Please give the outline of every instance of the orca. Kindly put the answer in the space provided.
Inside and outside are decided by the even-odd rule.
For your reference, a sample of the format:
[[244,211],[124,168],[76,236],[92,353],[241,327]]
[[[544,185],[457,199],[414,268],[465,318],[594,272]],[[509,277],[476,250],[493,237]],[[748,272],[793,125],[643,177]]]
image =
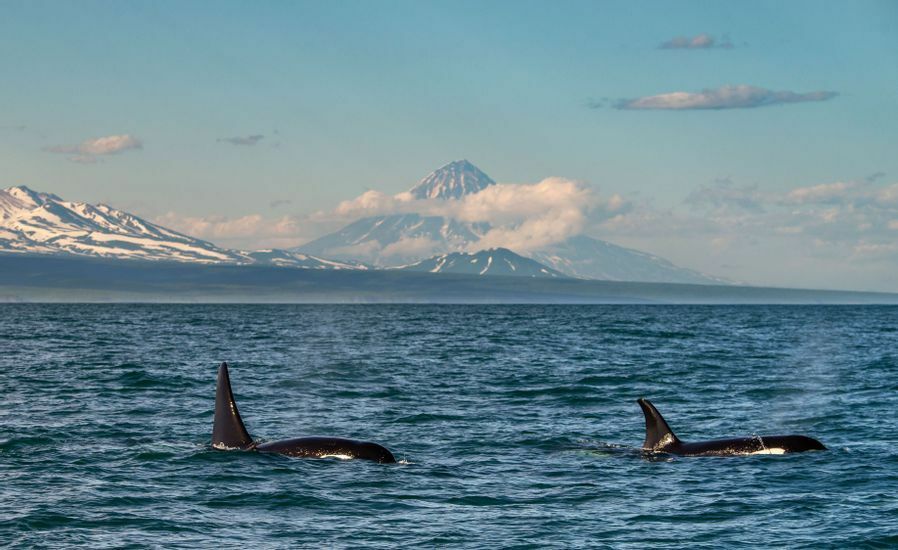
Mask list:
[[231,388],[227,363],[221,363],[218,372],[215,411],[212,438],[212,447],[221,450],[237,449],[279,454],[296,457],[325,458],[329,457],[366,459],[382,463],[396,463],[395,458],[389,450],[376,443],[331,437],[305,437],[262,443],[257,442],[252,439],[246,429],[239,413]]
[[780,454],[818,450],[826,450],[825,446],[815,439],[801,435],[756,436],[751,437],[702,441],[689,443],[682,442],[673,432],[654,405],[646,399],[642,398],[637,400],[645,415],[646,435],[643,445],[643,451],[654,453],[665,453],[684,456],[723,456],[769,454]]

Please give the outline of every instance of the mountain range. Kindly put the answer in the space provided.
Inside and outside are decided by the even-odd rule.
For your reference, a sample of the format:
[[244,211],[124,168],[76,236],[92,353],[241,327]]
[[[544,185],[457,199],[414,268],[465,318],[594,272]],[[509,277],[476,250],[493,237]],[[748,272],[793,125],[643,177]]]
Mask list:
[[202,264],[233,264],[242,265],[257,264],[319,269],[367,269],[357,262],[339,262],[283,250],[242,251],[220,248],[211,243],[182,234],[103,204],[93,205],[82,202],[68,202],[53,194],[37,192],[23,186],[0,189],[0,251],[37,254],[66,254],[121,259],[187,262]]
[[[423,255],[432,254],[431,262],[450,253],[478,251],[478,242],[491,228],[489,224],[464,222],[449,218],[411,213],[400,213],[362,218],[333,233],[320,237],[292,250],[322,257],[363,260],[382,267],[415,262]],[[677,266],[662,257],[623,247],[584,235],[579,235],[526,254],[532,260],[570,277],[604,280],[701,284],[731,284],[728,280]],[[424,178],[407,193],[417,199],[458,200],[469,194],[478,193],[497,182],[466,160],[458,160],[445,165]]]
[[[20,186],[0,190],[0,252],[86,256],[99,258],[182,262],[199,264],[252,265],[331,270],[389,269],[443,273],[591,279],[626,281],[707,284],[729,284],[725,280],[677,266],[660,257],[618,246],[582,234],[525,255],[503,248],[483,250],[478,241],[492,228],[487,222],[471,223],[446,217],[413,213],[401,213],[361,218],[334,232],[290,250],[272,249],[250,251],[229,249],[174,231],[108,205],[66,201],[57,196]],[[457,201],[495,185],[495,181],[467,160],[453,161],[429,174],[404,194],[412,201]]]

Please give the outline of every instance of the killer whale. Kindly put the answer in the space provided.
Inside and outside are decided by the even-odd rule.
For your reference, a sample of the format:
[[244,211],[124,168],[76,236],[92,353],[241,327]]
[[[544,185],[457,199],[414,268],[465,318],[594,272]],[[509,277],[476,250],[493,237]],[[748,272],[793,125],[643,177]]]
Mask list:
[[392,453],[384,447],[375,443],[335,437],[305,437],[262,443],[255,442],[250,436],[242,420],[235,401],[231,387],[227,362],[219,366],[217,382],[215,410],[212,437],[212,446],[219,450],[240,449],[298,457],[322,458],[329,457],[366,459],[382,463],[396,463]]
[[819,450],[826,450],[825,446],[815,439],[801,435],[756,436],[745,438],[722,439],[687,443],[681,441],[673,432],[660,413],[649,400],[642,398],[637,400],[644,413],[646,426],[646,436],[643,445],[643,451],[655,453],[666,453],[685,456],[725,456],[759,454],[779,454]]

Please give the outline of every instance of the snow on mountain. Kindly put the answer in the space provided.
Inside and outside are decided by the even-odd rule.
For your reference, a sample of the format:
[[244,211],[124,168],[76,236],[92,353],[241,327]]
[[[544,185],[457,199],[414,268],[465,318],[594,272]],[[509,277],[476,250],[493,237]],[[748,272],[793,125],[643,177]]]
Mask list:
[[35,192],[24,186],[8,188],[0,191],[0,250],[22,252],[67,253],[108,257],[123,257],[148,260],[163,259],[212,263],[221,262],[238,262],[241,258],[232,251],[221,249],[209,243],[170,230],[109,206],[65,201],[55,195]]
[[310,269],[360,270],[368,270],[368,266],[362,263],[350,260],[344,261],[331,260],[300,253],[277,249],[266,249],[255,251],[240,251],[241,256],[250,260],[253,264]]
[[[438,216],[428,216],[412,213],[369,217],[358,220],[337,231],[295,248],[293,251],[342,259],[359,259],[383,266],[412,262],[431,255],[466,250],[470,244],[478,241],[490,228],[487,223],[468,223]],[[453,200],[482,190],[491,185],[495,185],[495,181],[467,160],[459,160],[447,164],[425,177],[407,193],[415,199],[432,199]]]
[[506,248],[494,248],[472,253],[456,252],[437,256],[411,264],[394,268],[401,270],[440,273],[534,277],[563,278],[567,276],[545,266],[533,260],[519,255]]
[[263,264],[325,269],[361,269],[366,268],[358,263],[335,262],[288,251],[265,251],[247,252],[220,248],[208,242],[173,231],[107,205],[65,201],[56,195],[36,192],[24,186],[0,189],[0,252],[55,254],[70,254],[108,258],[173,261],[212,264]]
[[364,218],[348,225],[339,231],[329,234],[293,249],[294,251],[340,259],[361,259],[381,266],[412,261],[438,253],[463,250],[472,243],[478,241],[489,228],[487,224],[462,222],[438,216],[424,216],[417,214],[397,214]]
[[[679,267],[660,257],[581,235],[528,254],[529,260],[506,249],[495,249],[471,254],[466,251],[479,249],[478,242],[491,229],[488,223],[468,223],[449,218],[411,213],[369,217],[353,222],[342,229],[290,250],[243,251],[220,248],[211,243],[170,230],[109,206],[65,201],[56,195],[37,192],[22,186],[0,190],[0,252],[58,254],[63,253],[111,258],[174,261],[212,264],[267,265],[312,269],[369,269],[360,260],[381,267],[403,263],[408,270],[461,273],[497,274],[539,276],[545,268],[551,275],[604,280],[713,284],[730,284],[726,280]],[[421,180],[409,193],[417,199],[456,200],[494,184],[494,180],[466,160],[449,163]]]
[[447,164],[436,170],[424,178],[408,192],[415,199],[458,199],[468,194],[476,193],[491,185],[495,184],[495,181],[467,160],[458,160]]
[[[437,216],[424,216],[417,214],[397,214],[360,219],[339,230],[293,249],[298,252],[341,259],[359,259],[381,266],[415,262],[433,256],[476,250],[478,241],[489,231],[490,225],[484,222],[473,224]],[[726,280],[679,267],[660,257],[582,235],[573,237],[527,255],[532,259],[568,276],[587,279],[708,284],[730,284]],[[418,199],[434,198],[457,200],[468,194],[476,193],[496,182],[465,160],[450,163],[430,174],[411,190],[410,194]]]
[[621,281],[706,284],[732,284],[728,280],[711,276],[700,272],[679,267],[665,259],[651,254],[619,246],[583,235],[579,235],[530,254],[530,258],[568,275],[579,278]]

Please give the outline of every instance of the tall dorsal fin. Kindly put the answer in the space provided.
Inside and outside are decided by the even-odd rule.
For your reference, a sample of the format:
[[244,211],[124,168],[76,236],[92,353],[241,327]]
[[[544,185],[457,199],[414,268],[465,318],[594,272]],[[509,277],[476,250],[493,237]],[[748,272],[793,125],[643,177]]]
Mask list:
[[230,383],[227,362],[220,365],[218,372],[215,411],[212,439],[212,446],[219,448],[237,448],[246,449],[252,446],[253,442],[242,421],[233,396]]
[[643,445],[643,450],[661,451],[671,446],[680,444],[680,441],[668,425],[660,413],[651,402],[641,397],[637,402],[641,407],[645,415],[646,429],[646,436]]

